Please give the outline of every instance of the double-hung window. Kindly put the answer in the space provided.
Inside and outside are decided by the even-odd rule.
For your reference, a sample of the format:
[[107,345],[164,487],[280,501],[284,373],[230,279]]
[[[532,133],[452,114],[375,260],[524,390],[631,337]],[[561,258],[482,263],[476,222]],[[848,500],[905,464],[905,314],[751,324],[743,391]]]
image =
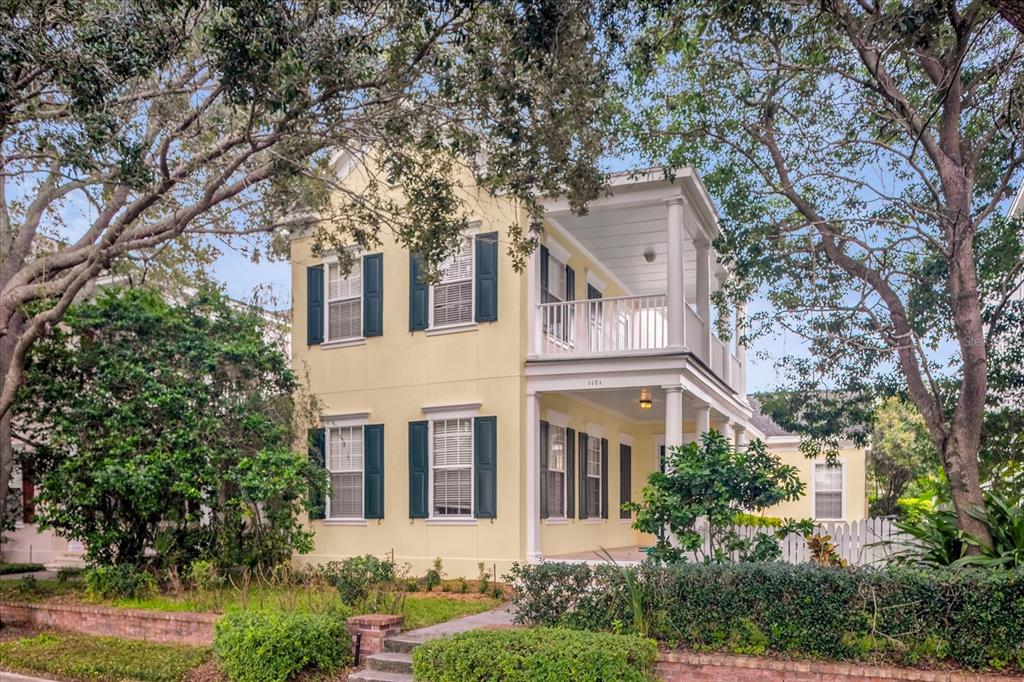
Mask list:
[[474,270],[474,239],[471,234],[463,237],[459,250],[448,258],[441,266],[441,279],[431,287],[431,328],[441,328],[472,323],[474,321],[473,306],[474,288],[473,284]]
[[815,466],[814,495],[814,518],[819,519],[841,519],[843,515],[843,470],[841,466],[832,466],[818,462]]
[[327,509],[327,519],[359,519],[363,517],[364,445],[363,426],[328,428],[326,462],[330,477],[330,486]]
[[566,428],[551,424],[548,429],[548,459],[547,482],[547,506],[549,517],[556,518],[564,518],[566,514],[566,473],[567,467]]
[[434,419],[431,423],[432,434],[431,441],[431,487],[432,491],[431,516],[436,517],[472,517],[473,437],[473,420],[469,418]]
[[327,315],[327,342],[342,341],[360,338],[362,334],[362,259],[356,258],[348,275],[344,275],[340,265],[336,262],[328,264],[326,281]]
[[587,440],[586,498],[587,516],[591,518],[601,518],[601,484],[602,474],[601,439],[590,435]]

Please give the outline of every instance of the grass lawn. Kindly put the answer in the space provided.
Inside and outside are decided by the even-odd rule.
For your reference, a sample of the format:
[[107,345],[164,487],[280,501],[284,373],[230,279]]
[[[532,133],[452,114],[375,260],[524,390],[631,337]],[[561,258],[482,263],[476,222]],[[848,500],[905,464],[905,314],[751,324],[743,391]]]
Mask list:
[[177,682],[184,680],[189,671],[210,659],[211,653],[208,648],[173,645],[62,633],[47,632],[30,637],[0,643],[0,668],[28,673],[37,673],[71,679],[104,682],[120,682],[130,680],[144,682]]

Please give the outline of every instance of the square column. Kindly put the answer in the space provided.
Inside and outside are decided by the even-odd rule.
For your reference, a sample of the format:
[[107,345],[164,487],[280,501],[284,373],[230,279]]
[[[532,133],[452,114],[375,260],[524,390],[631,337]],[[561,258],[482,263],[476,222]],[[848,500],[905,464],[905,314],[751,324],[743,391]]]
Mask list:
[[711,287],[711,256],[710,241],[703,239],[694,241],[696,252],[696,291],[697,311],[704,325],[700,338],[700,348],[696,349],[700,357],[710,366],[712,365],[711,353],[712,343],[711,307],[710,303]]
[[684,198],[674,197],[665,201],[668,209],[667,234],[668,261],[667,266],[667,340],[669,348],[685,348],[685,310],[683,242],[684,227],[683,222],[683,214]]
[[539,393],[528,391],[526,398],[526,442],[525,446],[526,456],[526,558],[528,563],[535,563],[540,561],[542,557],[540,549],[540,464]]
[[527,318],[528,340],[528,355],[534,355],[540,353],[543,347],[542,330],[542,325],[540,321],[540,310],[537,306],[541,303],[540,286],[540,274],[541,270],[540,257],[540,249],[539,244],[529,256],[526,272],[528,282],[527,293],[527,304],[528,314]]

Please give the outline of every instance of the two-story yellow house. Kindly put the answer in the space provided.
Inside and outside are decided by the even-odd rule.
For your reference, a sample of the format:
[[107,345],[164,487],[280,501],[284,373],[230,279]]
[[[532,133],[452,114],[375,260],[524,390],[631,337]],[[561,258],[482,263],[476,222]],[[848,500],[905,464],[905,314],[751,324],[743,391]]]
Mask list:
[[[715,335],[711,294],[726,275],[711,245],[719,230],[713,207],[696,173],[684,168],[669,182],[660,172],[612,177],[610,195],[592,202],[588,216],[573,215],[565,199],[548,201],[545,233],[523,272],[517,274],[503,244],[505,227],[526,217],[508,200],[468,189],[463,200],[475,219],[437,284],[420,281],[418,260],[385,236],[382,249],[357,255],[356,266],[344,277],[335,257],[313,257],[311,236],[297,233],[291,243],[293,271],[293,356],[296,368],[325,406],[316,440],[331,480],[323,518],[314,520],[316,550],[305,559],[317,563],[363,553],[388,554],[420,571],[440,556],[449,575],[476,576],[478,561],[501,572],[515,562],[587,555],[601,548],[631,548],[651,544],[652,538],[636,533],[621,503],[638,499],[647,476],[658,467],[663,446],[687,443],[713,427],[742,445],[751,437],[763,437],[746,394],[746,350]],[[845,452],[840,470],[820,469],[787,445],[784,456],[804,468],[812,498],[818,480],[820,500],[840,500],[820,509],[846,521],[864,517],[864,453]],[[797,514],[815,515],[811,498]],[[355,168],[345,182],[358,182],[359,166]]]

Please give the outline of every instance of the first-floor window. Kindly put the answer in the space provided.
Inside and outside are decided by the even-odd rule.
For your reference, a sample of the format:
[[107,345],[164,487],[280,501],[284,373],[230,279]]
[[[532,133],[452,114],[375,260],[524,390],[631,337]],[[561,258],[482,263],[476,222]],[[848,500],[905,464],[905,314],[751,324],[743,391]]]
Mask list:
[[603,474],[601,466],[601,439],[589,435],[587,446],[587,461],[586,492],[587,516],[592,518],[601,517],[601,478]]
[[815,464],[814,506],[815,504],[814,515],[816,519],[841,519],[843,514],[842,505],[843,471],[841,466],[831,466],[827,464]]
[[436,517],[459,516],[470,516],[472,512],[472,474],[473,452],[473,431],[471,418],[436,419],[432,424],[431,472],[432,480],[432,515]]
[[334,519],[363,518],[363,478],[364,444],[362,425],[354,427],[333,427],[328,429],[326,465],[330,476],[330,486],[327,518]]
[[547,506],[549,517],[564,518],[566,514],[565,504],[566,500],[566,428],[550,424],[548,434],[549,447],[548,464]]

